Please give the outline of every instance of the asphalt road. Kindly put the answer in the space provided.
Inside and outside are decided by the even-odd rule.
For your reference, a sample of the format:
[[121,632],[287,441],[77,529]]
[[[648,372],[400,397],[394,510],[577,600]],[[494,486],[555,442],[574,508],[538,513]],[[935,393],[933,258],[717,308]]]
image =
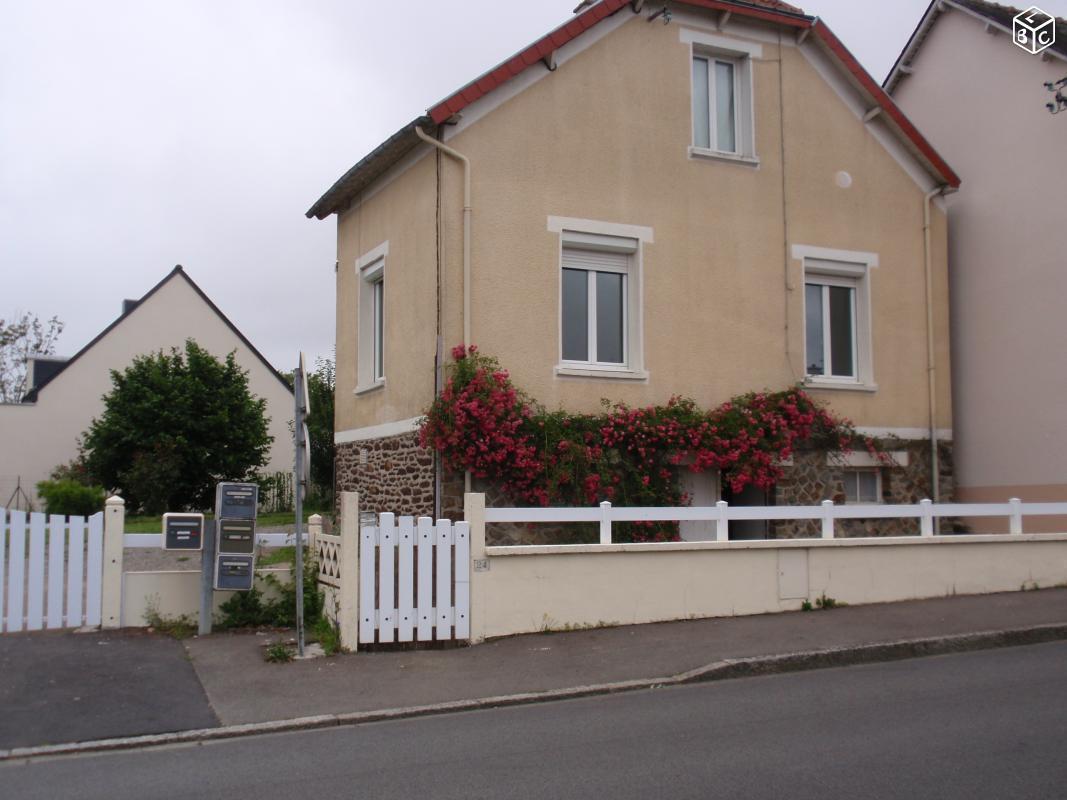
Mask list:
[[562,702],[146,751],[77,757],[0,765],[0,797],[25,799],[66,797],[123,799],[204,797],[293,798],[718,798],[1062,798],[1067,796],[1067,643],[1054,643],[890,663],[748,679]]

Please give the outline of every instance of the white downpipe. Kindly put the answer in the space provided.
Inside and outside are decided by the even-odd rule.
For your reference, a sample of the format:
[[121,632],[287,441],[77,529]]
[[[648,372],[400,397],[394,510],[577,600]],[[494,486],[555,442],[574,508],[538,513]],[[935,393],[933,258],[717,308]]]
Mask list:
[[[471,166],[468,158],[442,142],[427,135],[417,124],[414,129],[418,137],[422,140],[462,163],[464,172],[463,241],[463,343],[467,347],[471,344],[471,323],[470,319],[471,295],[470,283],[471,259]],[[464,475],[465,492],[471,492],[471,477],[469,471]]]
[[[931,236],[930,231],[931,223],[930,204],[932,199],[943,192],[944,187],[940,186],[924,194],[924,217],[923,226],[924,248],[924,264],[926,288],[927,355],[930,452],[931,460],[932,499],[934,503],[939,502],[939,472],[936,421],[937,408],[936,401],[936,359],[935,352],[933,302],[933,282],[931,258]],[[939,526],[939,520],[935,520],[935,525]]]

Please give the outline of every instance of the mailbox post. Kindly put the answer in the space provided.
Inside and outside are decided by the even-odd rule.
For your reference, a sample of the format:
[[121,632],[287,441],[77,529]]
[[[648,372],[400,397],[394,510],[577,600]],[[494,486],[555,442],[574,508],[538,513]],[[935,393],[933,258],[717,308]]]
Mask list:
[[[207,536],[200,536],[203,547],[199,634],[211,633],[214,590],[247,591],[253,588],[255,555],[255,530],[258,501],[258,485],[246,483],[222,482],[217,485],[214,521]],[[166,515],[178,518],[196,515]]]

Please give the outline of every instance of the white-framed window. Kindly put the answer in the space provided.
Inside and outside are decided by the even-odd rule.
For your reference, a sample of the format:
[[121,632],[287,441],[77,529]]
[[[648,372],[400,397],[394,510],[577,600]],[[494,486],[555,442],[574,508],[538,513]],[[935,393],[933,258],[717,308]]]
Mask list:
[[555,374],[642,379],[648,377],[643,368],[641,247],[644,241],[651,241],[651,230],[643,227],[565,218],[549,217],[549,229],[560,233],[559,292],[559,358]]
[[631,253],[587,249],[564,244],[561,285],[561,363],[568,364],[622,368],[628,365],[628,341],[631,258]]
[[740,69],[739,59],[697,53],[693,57],[693,146],[723,153],[738,154],[739,133],[738,129],[739,119],[737,104],[740,93],[739,79]]
[[357,370],[356,394],[385,385],[385,265],[388,252],[388,241],[358,259],[356,265],[358,281]]
[[755,154],[752,59],[761,57],[763,48],[759,44],[717,34],[681,28],[681,42],[690,44],[691,60],[692,141],[689,150],[690,156],[717,158],[756,164],[758,160]]
[[870,269],[877,265],[877,256],[871,253],[793,246],[793,256],[803,261],[804,370],[806,383],[831,388],[874,390],[871,332]]
[[856,504],[882,503],[881,471],[877,469],[848,469],[841,474],[844,488],[846,503]]

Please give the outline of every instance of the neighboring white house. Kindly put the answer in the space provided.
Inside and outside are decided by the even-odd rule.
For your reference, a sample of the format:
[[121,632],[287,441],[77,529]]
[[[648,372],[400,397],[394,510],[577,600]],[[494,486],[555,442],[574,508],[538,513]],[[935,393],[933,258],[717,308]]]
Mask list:
[[[961,502],[1002,502],[1014,496],[1030,502],[1067,501],[1067,359],[1067,319],[1063,307],[1067,292],[1067,256],[1063,245],[1067,164],[1067,113],[1049,114],[1049,107],[1067,109],[1061,98],[1067,95],[1067,20],[1046,21],[1045,33],[1055,29],[1055,43],[1036,55],[1013,43],[1013,18],[1020,10],[980,0],[937,0],[930,5],[886,81],[885,90],[963,177],[962,189],[948,200],[956,497]],[[1028,519],[1027,530],[1062,530],[1067,518]]]
[[235,351],[237,362],[248,374],[250,392],[266,400],[272,443],[264,473],[291,471],[293,462],[293,444],[290,426],[293,418],[293,396],[284,379],[182,269],[180,264],[138,301],[123,301],[122,315],[70,359],[34,359],[28,366],[26,402],[0,405],[0,506],[25,507],[25,498],[12,497],[19,486],[36,506],[36,482],[47,479],[54,467],[76,458],[78,438],[103,410],[102,397],[112,389],[110,370],[123,370],[138,356],[182,347],[190,338],[220,359]]

